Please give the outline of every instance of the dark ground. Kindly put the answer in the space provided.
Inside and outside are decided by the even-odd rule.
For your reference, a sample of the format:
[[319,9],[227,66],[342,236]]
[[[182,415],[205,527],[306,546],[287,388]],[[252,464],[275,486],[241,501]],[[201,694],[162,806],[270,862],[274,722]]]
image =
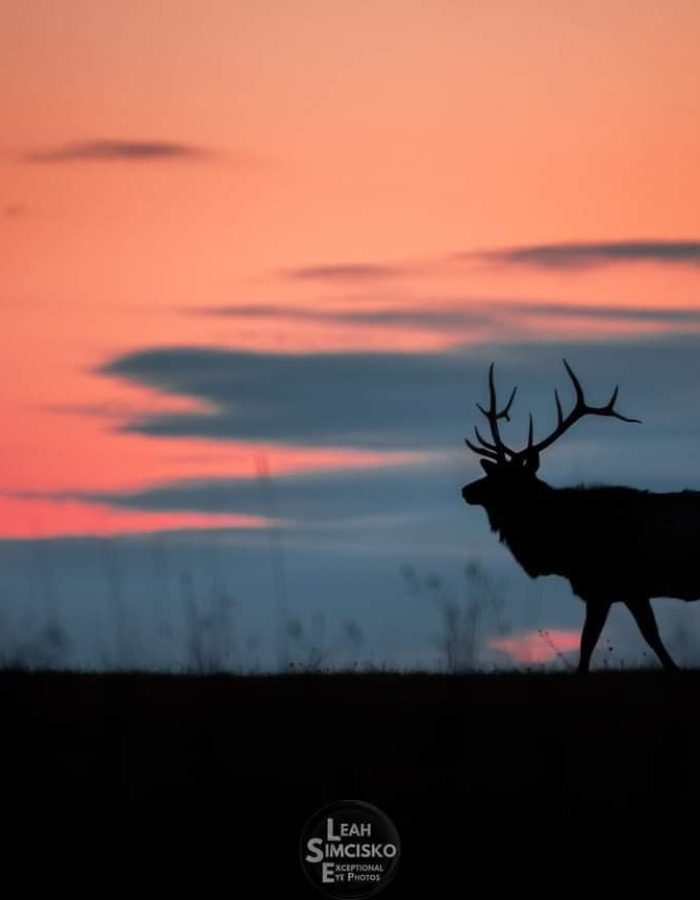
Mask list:
[[[700,794],[700,672],[599,673],[583,679],[572,675],[511,675],[345,674],[244,677],[0,672],[0,711],[4,728],[0,814],[44,864],[52,852],[61,862],[49,872],[54,884],[82,878],[95,865],[94,892],[102,895],[105,884],[138,887],[196,884],[198,895],[301,897],[320,896],[304,880],[297,858],[299,835],[306,819],[321,805],[337,799],[361,799],[380,807],[394,820],[402,840],[400,872],[380,897],[445,896],[497,892],[516,885],[549,897],[576,886],[611,884],[609,879],[648,864],[647,847],[653,847],[655,861],[678,872],[697,857],[695,810]],[[663,857],[663,838],[679,826],[696,845],[693,856]]]

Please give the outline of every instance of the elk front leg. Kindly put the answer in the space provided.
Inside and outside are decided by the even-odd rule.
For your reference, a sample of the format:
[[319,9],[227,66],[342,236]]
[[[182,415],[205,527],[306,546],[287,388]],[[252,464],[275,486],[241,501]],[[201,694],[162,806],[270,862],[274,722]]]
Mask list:
[[580,642],[580,654],[578,670],[580,675],[589,671],[590,660],[608,615],[611,603],[601,602],[592,602],[586,601],[586,615]]
[[626,605],[632,614],[645,640],[654,651],[665,669],[674,670],[678,668],[661,641],[655,617],[649,599],[636,602],[626,602]]

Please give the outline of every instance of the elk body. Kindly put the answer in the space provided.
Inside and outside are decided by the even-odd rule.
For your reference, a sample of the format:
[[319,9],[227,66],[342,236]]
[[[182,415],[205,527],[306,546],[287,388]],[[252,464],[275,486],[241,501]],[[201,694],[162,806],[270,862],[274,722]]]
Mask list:
[[628,607],[643,636],[667,670],[676,668],[660,637],[650,601],[654,597],[672,597],[688,601],[700,598],[700,569],[698,561],[700,534],[700,491],[657,493],[625,487],[587,486],[554,489],[537,477],[540,454],[580,419],[588,415],[606,416],[638,423],[616,411],[617,387],[608,403],[598,408],[587,405],[580,382],[564,359],[576,396],[575,407],[564,417],[558,394],[555,390],[558,423],[550,435],[538,442],[534,441],[531,415],[527,447],[515,452],[503,442],[498,422],[508,419],[516,389],[502,409],[498,409],[492,364],[489,371],[490,408],[479,407],[489,423],[491,440],[486,439],[475,429],[477,444],[465,441],[480,457],[485,477],[463,487],[462,496],[467,503],[484,507],[492,530],[496,532],[529,576],[560,575],[570,582],[573,592],[585,602],[586,612],[580,645],[579,672],[586,672],[612,603],[621,601]]

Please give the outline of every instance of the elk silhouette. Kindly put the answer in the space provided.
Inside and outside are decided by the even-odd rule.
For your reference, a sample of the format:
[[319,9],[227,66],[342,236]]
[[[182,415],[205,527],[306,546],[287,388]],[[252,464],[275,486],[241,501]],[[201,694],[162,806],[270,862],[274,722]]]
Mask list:
[[574,593],[586,603],[586,614],[581,636],[578,672],[586,672],[612,603],[625,602],[646,641],[666,669],[678,668],[662,643],[649,599],[666,596],[688,601],[700,598],[700,572],[698,568],[700,529],[700,492],[685,490],[673,493],[658,493],[626,487],[606,486],[551,487],[537,477],[540,455],[584,416],[593,415],[640,423],[615,411],[618,386],[605,406],[588,406],[581,384],[566,361],[562,360],[575,390],[575,407],[565,416],[556,390],[557,425],[547,437],[535,443],[533,436],[533,420],[530,414],[527,447],[516,451],[505,445],[498,426],[501,420],[508,421],[517,386],[502,409],[498,409],[493,364],[489,367],[489,409],[476,404],[490,426],[491,440],[486,440],[475,426],[477,445],[466,439],[467,446],[480,456],[486,476],[463,487],[462,495],[467,504],[484,506],[492,530],[498,534],[525,572],[533,578],[553,574],[567,578]]

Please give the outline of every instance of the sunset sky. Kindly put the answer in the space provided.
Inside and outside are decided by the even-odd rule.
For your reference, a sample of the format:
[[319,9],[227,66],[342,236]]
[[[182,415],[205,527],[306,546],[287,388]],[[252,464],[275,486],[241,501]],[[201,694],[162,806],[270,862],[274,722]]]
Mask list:
[[[565,354],[601,403],[619,381],[622,408],[646,423],[631,436],[620,423],[588,423],[554,450],[541,475],[552,482],[610,481],[668,490],[700,486],[700,55],[700,7],[692,0],[568,3],[527,0],[382,0],[273,2],[25,0],[0,9],[0,53],[2,57],[0,195],[2,341],[0,548],[11,621],[40,615],[61,620],[81,659],[90,628],[84,563],[104,536],[141,612],[141,653],[150,653],[145,579],[129,555],[174,537],[189,548],[215,544],[222,567],[237,554],[231,589],[255,631],[270,625],[245,606],[270,609],[270,588],[261,572],[282,540],[289,616],[358,621],[384,603],[379,630],[404,617],[405,639],[391,638],[401,659],[423,659],[439,622],[432,612],[406,613],[398,571],[406,562],[456,578],[469,555],[507,574],[512,634],[482,634],[484,646],[533,661],[554,655],[537,630],[550,629],[567,653],[583,612],[565,583],[533,587],[489,533],[483,511],[460,507],[459,488],[479,470],[462,442],[477,421],[489,361],[495,358],[504,387],[518,381],[525,404],[511,427],[514,444],[525,440],[526,411],[535,409],[540,430],[552,426],[552,387],[567,388],[560,360]],[[52,569],[32,586],[27,559],[45,568],[48,553]],[[363,571],[357,607],[349,584]],[[695,612],[687,607],[677,613],[687,628]]]

